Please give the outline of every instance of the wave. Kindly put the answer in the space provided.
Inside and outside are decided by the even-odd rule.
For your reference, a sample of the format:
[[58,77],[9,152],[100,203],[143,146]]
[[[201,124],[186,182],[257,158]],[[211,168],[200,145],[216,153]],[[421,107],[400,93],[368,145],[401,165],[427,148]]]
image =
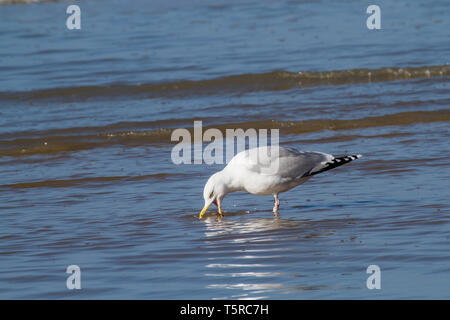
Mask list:
[[0,5],[20,4],[38,3],[41,2],[55,2],[68,1],[66,0],[0,0]]
[[[141,130],[136,130],[136,122],[126,123],[122,122],[115,125],[48,130],[37,133],[33,132],[28,136],[22,133],[0,135],[0,157],[19,157],[44,154],[54,154],[84,150],[118,145],[135,146],[154,144],[172,144],[177,142],[171,142],[171,134],[177,127],[158,128],[158,121],[138,123]],[[393,126],[406,126],[418,123],[424,123],[450,121],[450,109],[429,111],[414,111],[367,117],[356,119],[316,119],[301,121],[291,121],[269,120],[228,123],[211,126],[203,126],[203,131],[213,127],[219,129],[225,138],[227,129],[239,128],[246,130],[250,128],[259,129],[279,129],[282,134],[298,135],[326,130],[338,131],[342,130],[363,129],[372,127]],[[192,121],[190,127],[186,127],[193,137]],[[164,120],[164,126],[171,125],[170,120]],[[184,120],[173,120],[173,124],[179,124]],[[119,132],[114,130],[120,128]]]
[[298,72],[276,71],[266,73],[233,75],[219,78],[195,81],[189,80],[184,80],[162,83],[132,84],[121,84],[97,85],[73,87],[63,87],[28,91],[6,92],[0,92],[0,100],[26,101],[44,99],[55,99],[59,101],[76,101],[88,99],[102,99],[114,97],[169,98],[173,97],[177,98],[189,96],[255,92],[260,91],[276,91],[293,89],[297,87],[329,85],[339,85],[357,83],[364,83],[429,78],[446,77],[450,75],[450,65],[440,65],[438,66],[430,66],[402,68],[356,69],[329,71],[310,71]]
[[38,188],[47,187],[58,188],[80,186],[87,187],[85,186],[97,187],[100,185],[106,185],[115,183],[119,181],[131,181],[131,182],[143,180],[155,179],[160,180],[164,180],[169,177],[174,176],[179,177],[179,175],[163,173],[146,175],[134,176],[119,176],[97,177],[91,177],[71,179],[62,179],[52,180],[36,181],[15,183],[13,184],[0,185],[0,188],[15,189],[19,189]]

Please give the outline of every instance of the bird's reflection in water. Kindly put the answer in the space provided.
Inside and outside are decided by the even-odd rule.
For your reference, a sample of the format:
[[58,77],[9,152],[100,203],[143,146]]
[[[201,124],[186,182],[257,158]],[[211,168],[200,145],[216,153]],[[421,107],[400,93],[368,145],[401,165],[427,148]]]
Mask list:
[[298,220],[292,220],[280,219],[279,217],[243,219],[238,220],[216,217],[210,217],[205,220],[206,229],[205,236],[209,238],[227,234],[239,234],[258,233],[277,230],[285,228],[294,227],[299,225],[302,222]]
[[262,218],[246,217],[229,215],[222,219],[211,216],[203,221],[206,227],[204,240],[208,263],[206,265],[207,271],[203,274],[212,281],[205,288],[214,289],[217,299],[256,299],[269,298],[274,294],[280,294],[292,292],[292,290],[307,290],[312,286],[305,284],[296,284],[292,286],[293,279],[305,279],[306,275],[301,273],[301,266],[293,266],[293,271],[288,274],[279,270],[287,268],[280,268],[281,264],[288,265],[293,263],[299,253],[295,244],[299,240],[307,241],[307,231],[315,221],[284,219],[278,217]]

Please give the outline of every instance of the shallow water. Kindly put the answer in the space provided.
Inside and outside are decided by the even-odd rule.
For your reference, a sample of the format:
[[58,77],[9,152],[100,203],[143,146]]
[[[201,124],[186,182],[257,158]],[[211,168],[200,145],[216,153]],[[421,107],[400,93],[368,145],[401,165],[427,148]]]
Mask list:
[[[90,1],[77,1],[82,11],[82,29],[70,31],[65,25],[67,2],[0,5],[0,184],[0,298],[25,299],[264,299],[357,299],[380,298],[421,299],[450,297],[449,123],[450,119],[449,8],[448,1],[378,1],[382,11],[382,30],[370,31],[365,26],[367,3],[358,1],[335,3],[331,1],[170,1]],[[212,209],[206,219],[199,220],[204,182],[224,165],[175,165],[171,159],[171,134],[176,127],[192,130],[195,119],[203,121],[203,130],[216,127],[225,134],[227,128],[280,129],[281,145],[336,154],[361,153],[364,157],[346,166],[318,175],[299,187],[280,195],[280,217],[272,217],[272,198],[239,193],[227,195],[224,202],[225,217],[219,220]],[[81,268],[81,290],[67,290],[65,270],[71,264]],[[367,267],[375,263],[381,270],[381,290],[366,289]]]

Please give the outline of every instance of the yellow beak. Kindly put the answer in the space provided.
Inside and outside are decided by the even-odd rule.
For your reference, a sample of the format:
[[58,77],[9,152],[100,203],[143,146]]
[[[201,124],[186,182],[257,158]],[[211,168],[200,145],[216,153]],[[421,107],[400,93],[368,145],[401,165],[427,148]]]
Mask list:
[[199,219],[201,219],[208,209],[209,208],[211,204],[210,204],[206,206],[202,209],[202,210],[199,215]]
[[[199,215],[199,219],[201,219],[204,215],[210,206],[212,204],[208,204],[210,205],[205,206],[202,210]],[[222,217],[223,217],[223,213],[221,208],[222,207],[218,206],[219,215]]]

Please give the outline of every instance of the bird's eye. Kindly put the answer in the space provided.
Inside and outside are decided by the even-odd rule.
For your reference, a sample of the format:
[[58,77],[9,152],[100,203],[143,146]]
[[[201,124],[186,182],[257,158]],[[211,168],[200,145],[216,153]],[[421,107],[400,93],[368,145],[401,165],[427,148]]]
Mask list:
[[209,198],[213,198],[212,197],[214,193],[213,191],[212,191],[209,196]]

